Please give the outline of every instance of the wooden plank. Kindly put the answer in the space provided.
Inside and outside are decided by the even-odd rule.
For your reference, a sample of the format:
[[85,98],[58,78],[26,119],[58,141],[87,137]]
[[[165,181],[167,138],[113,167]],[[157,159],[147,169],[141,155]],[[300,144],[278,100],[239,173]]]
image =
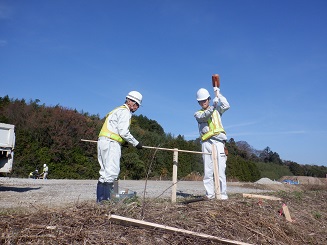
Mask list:
[[285,215],[285,217],[287,221],[292,222],[293,220],[291,218],[289,210],[286,204],[283,204],[282,209],[283,207],[283,211]]
[[276,197],[272,196],[258,195],[253,194],[249,194],[243,193],[243,197],[256,198],[266,199],[273,200],[281,200],[281,198]]
[[171,232],[176,232],[193,236],[201,237],[205,239],[208,239],[214,241],[218,241],[225,244],[232,244],[245,245],[249,245],[251,244],[247,243],[231,240],[218,237],[209,235],[202,233],[195,232],[187,230],[159,224],[154,223],[141,220],[138,220],[121,216],[110,214],[109,219],[113,221],[125,223],[129,223],[133,225],[148,228],[146,227],[153,228],[162,229]]

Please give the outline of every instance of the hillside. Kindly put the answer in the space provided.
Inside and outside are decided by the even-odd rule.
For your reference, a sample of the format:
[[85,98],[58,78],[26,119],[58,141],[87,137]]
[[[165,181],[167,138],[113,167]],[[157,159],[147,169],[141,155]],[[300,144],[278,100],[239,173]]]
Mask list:
[[[24,178],[36,169],[40,170],[45,162],[49,168],[49,178],[56,179],[97,179],[99,168],[97,160],[97,153],[96,144],[81,141],[81,139],[96,140],[104,119],[96,115],[91,115],[58,105],[50,107],[43,104],[39,104],[39,100],[27,102],[23,99],[10,99],[9,96],[0,97],[0,122],[7,123],[15,125],[16,137],[16,143],[13,172],[8,176]],[[253,182],[263,177],[267,177],[271,179],[278,179],[283,176],[289,176],[293,175],[300,176],[325,177],[327,173],[327,167],[322,166],[300,165],[291,161],[283,161],[277,152],[272,151],[269,147],[261,150],[253,149],[247,141],[235,142],[232,137],[226,144],[229,152],[227,163],[226,174],[229,181],[248,181]],[[133,179],[155,178],[170,179],[172,175],[172,153],[167,151],[145,150],[138,151],[132,146],[122,149],[120,178]],[[183,135],[175,136],[165,132],[161,125],[156,121],[140,115],[132,117],[130,131],[144,145],[161,147],[171,149],[176,148],[191,151],[201,151],[200,140],[185,140]],[[178,179],[182,180],[192,175],[203,175],[203,162],[200,154],[179,154],[178,159],[179,166],[178,171]]]

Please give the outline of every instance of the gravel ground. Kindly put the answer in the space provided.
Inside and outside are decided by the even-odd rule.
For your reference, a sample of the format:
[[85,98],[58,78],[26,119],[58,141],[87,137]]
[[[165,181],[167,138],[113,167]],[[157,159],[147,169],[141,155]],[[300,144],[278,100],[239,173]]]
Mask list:
[[[46,206],[51,207],[64,206],[62,205],[77,203],[81,201],[95,201],[96,197],[96,190],[97,180],[65,180],[50,179],[46,180],[40,179],[27,179],[0,177],[0,189],[1,197],[0,208],[33,207]],[[145,198],[171,198],[172,192],[172,181],[157,181],[149,180],[146,182],[143,180],[119,180],[119,192],[128,190],[131,193],[136,192],[136,196],[143,198],[146,183]],[[205,194],[204,186],[202,181],[181,181],[177,183],[177,198],[187,197],[191,195],[196,196]],[[268,192],[267,188],[262,188],[263,185],[247,184],[236,182],[227,183],[228,189],[228,194],[239,193],[253,193]]]

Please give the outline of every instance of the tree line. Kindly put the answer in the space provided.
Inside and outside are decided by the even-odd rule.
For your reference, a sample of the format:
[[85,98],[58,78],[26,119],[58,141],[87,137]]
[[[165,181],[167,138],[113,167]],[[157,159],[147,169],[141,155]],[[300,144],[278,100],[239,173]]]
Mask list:
[[[0,122],[15,125],[16,142],[13,171],[9,176],[16,177],[27,177],[29,173],[37,169],[41,169],[44,163],[49,166],[49,178],[56,179],[97,179],[99,168],[97,160],[97,150],[96,143],[80,141],[83,139],[97,140],[98,134],[105,119],[98,116],[57,105],[53,106],[47,106],[38,100],[13,99],[7,95],[0,98]],[[327,173],[327,168],[323,166],[309,165],[301,165],[291,161],[283,161],[276,152],[271,151],[269,146],[262,150],[253,149],[246,141],[235,142],[232,137],[226,144],[229,151],[226,174],[229,181],[255,181],[263,177],[274,179],[287,175],[296,175],[320,177],[325,177]],[[139,151],[131,147],[123,147],[122,151],[120,179],[142,179],[146,178],[159,179],[171,179],[172,173],[173,152],[167,151],[144,149]],[[174,136],[170,133],[166,133],[159,123],[142,115],[132,117],[130,132],[145,145],[166,148],[175,148],[193,151],[201,151],[200,139],[186,141],[183,135]],[[203,163],[201,154],[179,153],[178,160],[178,179],[190,179],[194,175],[203,175]]]

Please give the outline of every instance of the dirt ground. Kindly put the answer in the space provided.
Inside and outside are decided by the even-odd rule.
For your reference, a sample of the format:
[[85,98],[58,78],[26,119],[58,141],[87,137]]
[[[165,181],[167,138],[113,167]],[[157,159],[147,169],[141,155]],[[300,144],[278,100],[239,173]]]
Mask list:
[[[1,233],[0,244],[292,244],[327,244],[327,186],[324,180],[317,184],[306,183],[303,178],[300,185],[276,184],[241,183],[228,183],[230,191],[228,200],[216,200],[192,202],[185,205],[185,201],[195,200],[196,196],[192,195],[177,195],[177,203],[171,203],[170,194],[158,196],[162,193],[163,183],[157,182],[160,192],[156,192],[149,187],[146,198],[141,195],[126,199],[117,199],[100,205],[95,203],[93,193],[87,198],[82,195],[73,195],[71,191],[83,190],[87,192],[95,186],[96,182],[92,181],[87,183],[75,182],[79,189],[70,188],[73,182],[67,181],[57,183],[43,182],[32,185],[13,180],[10,186],[0,181],[1,202],[5,201],[4,196],[8,198],[8,193],[16,189],[16,194],[29,193],[32,201],[25,205],[19,201],[15,195],[16,205],[0,207],[0,229]],[[33,203],[33,190],[44,190],[43,194],[51,192],[51,187],[59,192],[52,192],[51,196],[68,196],[58,200],[67,200],[73,196],[75,202],[64,202],[60,205],[39,204],[37,199]],[[201,181],[193,186],[178,183],[181,194],[201,193],[197,186],[203,187]],[[137,189],[136,184],[127,182],[120,185],[123,189]],[[244,192],[260,195],[259,197],[243,197]],[[131,218],[137,220],[119,221],[115,218]],[[287,221],[287,209],[293,221]],[[281,200],[266,199],[270,197],[277,197]],[[144,221],[153,223],[149,226],[145,226]],[[142,186],[144,192],[144,182]]]

